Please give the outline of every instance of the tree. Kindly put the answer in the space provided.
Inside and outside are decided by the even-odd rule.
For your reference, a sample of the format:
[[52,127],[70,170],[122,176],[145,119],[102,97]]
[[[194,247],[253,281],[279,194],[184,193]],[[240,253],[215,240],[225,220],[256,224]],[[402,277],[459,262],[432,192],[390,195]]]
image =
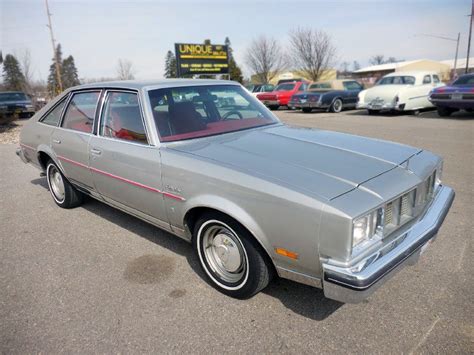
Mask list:
[[69,55],[66,59],[63,60],[62,65],[62,79],[63,87],[64,89],[75,86],[80,84],[77,68],[76,68],[73,56]]
[[296,69],[303,73],[305,76],[314,81],[318,81],[323,74],[334,65],[336,50],[332,43],[330,36],[326,32],[309,28],[299,28],[290,32],[290,43],[293,61],[295,64]]
[[243,80],[242,72],[240,68],[237,64],[234,57],[233,56],[233,51],[231,45],[231,43],[229,37],[225,37],[225,44],[228,48],[229,72],[230,80],[236,81],[242,84]]
[[28,94],[32,94],[33,78],[33,73],[31,61],[31,54],[29,50],[30,49],[25,49],[18,55],[21,69],[25,79],[25,90]]
[[165,78],[176,78],[177,76],[177,65],[176,58],[173,52],[169,50],[166,55],[165,60]]
[[354,72],[360,69],[361,67],[359,63],[357,62],[359,61],[353,61],[353,72]]
[[133,63],[131,61],[124,59],[119,59],[118,62],[116,69],[117,76],[119,80],[133,80],[134,78],[135,71],[133,67]]
[[25,88],[25,79],[20,67],[20,65],[16,57],[10,54],[7,54],[4,59],[3,64],[3,75],[4,89],[14,91],[23,91]]
[[52,97],[58,95],[61,91],[61,87],[58,81],[58,77],[56,63],[56,57],[59,64],[59,72],[62,73],[62,51],[61,46],[58,42],[56,49],[55,57],[51,60],[53,61],[50,67],[49,73],[47,81],[48,91]]
[[251,42],[245,53],[245,61],[250,70],[256,77],[260,84],[267,84],[283,70],[286,66],[286,58],[282,49],[278,42],[273,38],[268,38],[263,35],[251,41]]
[[384,56],[379,54],[380,55],[376,55],[372,56],[369,60],[369,63],[373,65],[378,65],[383,64],[385,63]]
[[1,51],[0,52],[0,64],[4,63],[3,62],[3,55]]

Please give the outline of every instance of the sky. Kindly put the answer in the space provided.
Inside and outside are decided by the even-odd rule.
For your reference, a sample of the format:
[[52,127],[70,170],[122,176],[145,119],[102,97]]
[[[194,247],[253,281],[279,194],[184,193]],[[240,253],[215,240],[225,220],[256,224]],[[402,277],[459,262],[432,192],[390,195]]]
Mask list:
[[[247,77],[250,73],[244,64],[245,50],[253,38],[264,35],[278,39],[283,47],[288,48],[288,32],[299,27],[309,27],[325,31],[330,35],[337,50],[337,68],[344,62],[358,61],[362,66],[368,65],[371,56],[378,54],[405,60],[422,59],[444,60],[454,58],[456,42],[424,36],[420,34],[440,35],[454,38],[461,32],[460,58],[466,57],[469,20],[467,16],[471,10],[471,0],[314,0],[310,1],[244,0],[197,1],[93,0],[49,0],[55,38],[62,46],[64,56],[73,55],[81,79],[115,77],[118,58],[132,61],[138,79],[158,79],[163,77],[165,52],[173,49],[176,42],[201,43],[208,38],[215,44],[222,44],[226,36],[230,38],[235,58]],[[53,56],[44,0],[0,0],[0,50],[5,54],[19,54],[28,49],[31,54],[35,79],[46,79]]]

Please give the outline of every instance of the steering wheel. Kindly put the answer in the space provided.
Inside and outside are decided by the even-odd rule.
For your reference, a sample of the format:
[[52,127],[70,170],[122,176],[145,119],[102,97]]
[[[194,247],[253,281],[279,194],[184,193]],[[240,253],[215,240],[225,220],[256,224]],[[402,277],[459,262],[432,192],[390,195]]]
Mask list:
[[243,118],[242,114],[238,111],[237,110],[233,110],[226,113],[222,116],[222,120],[224,121],[229,119],[230,116],[234,115],[238,116],[239,119],[243,119]]

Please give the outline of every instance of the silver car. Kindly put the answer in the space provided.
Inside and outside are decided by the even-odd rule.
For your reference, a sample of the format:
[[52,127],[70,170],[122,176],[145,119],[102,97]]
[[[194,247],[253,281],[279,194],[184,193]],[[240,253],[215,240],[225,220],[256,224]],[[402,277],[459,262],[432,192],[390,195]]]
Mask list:
[[345,302],[361,302],[403,266],[414,263],[436,235],[454,199],[454,190],[441,184],[442,159],[427,151],[395,143],[328,131],[289,127],[283,124],[242,86],[230,81],[202,80],[167,80],[154,82],[112,82],[79,86],[66,91],[37,113],[22,130],[18,154],[25,163],[30,163],[44,172],[55,203],[64,208],[78,207],[87,195],[129,213],[192,243],[201,265],[211,284],[225,294],[238,298],[248,298],[266,287],[274,275],[322,288],[326,297]]

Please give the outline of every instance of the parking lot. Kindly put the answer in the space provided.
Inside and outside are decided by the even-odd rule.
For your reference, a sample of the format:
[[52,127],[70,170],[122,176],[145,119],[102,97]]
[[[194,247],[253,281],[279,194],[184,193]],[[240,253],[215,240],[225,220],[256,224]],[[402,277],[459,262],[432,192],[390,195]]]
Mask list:
[[60,209],[54,203],[48,191],[46,181],[35,168],[23,164],[15,154],[16,144],[0,144],[0,194],[2,227],[0,231],[0,353],[78,353],[182,352],[205,353],[239,352],[250,353],[312,353],[316,352],[349,353],[474,353],[474,251],[472,245],[474,208],[474,120],[471,114],[457,113],[448,119],[442,119],[433,111],[418,115],[391,115],[369,116],[362,111],[348,111],[341,114],[318,113],[306,114],[294,111],[280,110],[275,113],[287,124],[338,131],[390,140],[430,150],[444,157],[444,182],[456,189],[456,199],[438,237],[416,265],[405,269],[364,303],[355,305],[338,303],[324,298],[321,290],[284,280],[276,280],[265,290],[249,300],[239,301],[220,294],[206,283],[190,245],[176,237],[101,203],[92,200],[73,210]]

